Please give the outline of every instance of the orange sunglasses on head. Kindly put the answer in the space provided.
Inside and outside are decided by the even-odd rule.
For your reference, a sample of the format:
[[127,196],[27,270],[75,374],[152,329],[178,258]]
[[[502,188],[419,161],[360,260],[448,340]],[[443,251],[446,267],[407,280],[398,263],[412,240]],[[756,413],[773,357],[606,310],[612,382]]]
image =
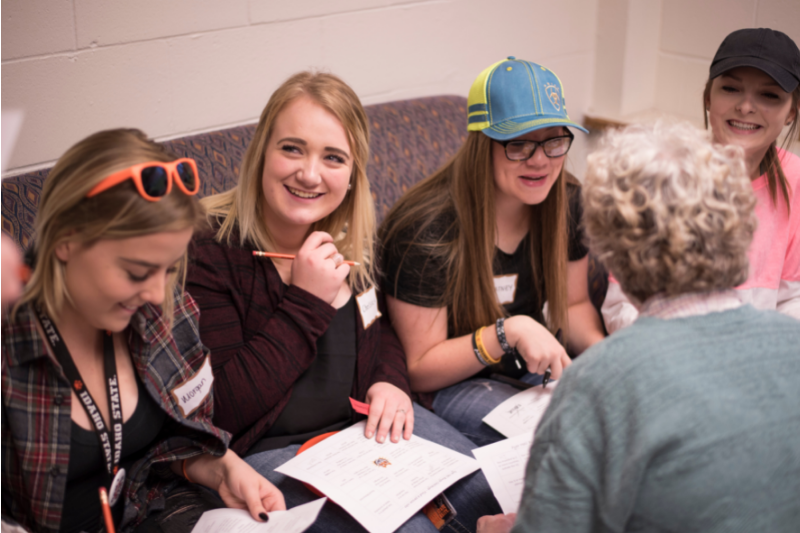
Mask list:
[[156,202],[171,192],[173,182],[177,183],[178,188],[186,195],[194,195],[198,193],[200,185],[196,162],[190,158],[181,158],[169,163],[153,161],[135,165],[109,175],[88,192],[87,197],[92,197],[129,179],[133,180],[140,195],[146,200]]

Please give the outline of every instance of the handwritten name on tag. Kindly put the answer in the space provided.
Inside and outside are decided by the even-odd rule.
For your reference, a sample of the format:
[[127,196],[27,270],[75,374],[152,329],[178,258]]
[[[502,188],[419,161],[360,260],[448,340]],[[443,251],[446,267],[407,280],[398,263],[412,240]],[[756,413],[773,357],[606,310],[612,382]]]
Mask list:
[[199,407],[210,392],[213,381],[214,380],[210,361],[210,356],[207,356],[203,365],[199,371],[179,385],[173,388],[171,392],[184,417],[188,417]]
[[376,290],[374,286],[369,289],[356,296],[356,300],[365,330],[377,319],[382,316],[379,310]]
[[494,283],[499,304],[506,304],[514,302],[518,276],[517,274],[512,274],[510,275],[494,276]]

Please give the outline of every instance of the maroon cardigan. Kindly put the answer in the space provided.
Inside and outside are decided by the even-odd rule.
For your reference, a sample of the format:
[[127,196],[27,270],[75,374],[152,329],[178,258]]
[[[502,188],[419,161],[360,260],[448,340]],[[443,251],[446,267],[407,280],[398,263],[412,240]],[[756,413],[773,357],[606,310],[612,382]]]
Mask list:
[[[271,260],[252,256],[252,246],[229,246],[215,241],[213,232],[205,232],[195,236],[191,243],[186,288],[200,307],[200,337],[210,350],[214,379],[214,424],[233,434],[230,448],[242,455],[267,432],[289,401],[294,383],[312,363],[316,354],[316,341],[327,329],[336,311],[333,307],[308,292],[293,285],[285,285]],[[400,343],[388,319],[382,295],[378,293],[382,317],[365,330],[359,313],[357,313],[357,361],[351,396],[363,402],[370,386],[377,382],[391,383],[410,395],[405,356]]]

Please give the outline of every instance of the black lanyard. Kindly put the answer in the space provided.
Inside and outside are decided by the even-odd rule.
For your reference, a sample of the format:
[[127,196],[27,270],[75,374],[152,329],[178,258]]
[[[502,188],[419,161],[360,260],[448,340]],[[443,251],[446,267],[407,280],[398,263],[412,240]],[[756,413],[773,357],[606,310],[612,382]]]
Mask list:
[[69,380],[71,386],[93,424],[105,456],[105,460],[110,483],[118,471],[121,457],[123,420],[118,383],[112,333],[103,334],[104,369],[107,387],[107,395],[113,433],[107,427],[70,354],[55,325],[43,311],[37,307],[38,316],[46,338]]

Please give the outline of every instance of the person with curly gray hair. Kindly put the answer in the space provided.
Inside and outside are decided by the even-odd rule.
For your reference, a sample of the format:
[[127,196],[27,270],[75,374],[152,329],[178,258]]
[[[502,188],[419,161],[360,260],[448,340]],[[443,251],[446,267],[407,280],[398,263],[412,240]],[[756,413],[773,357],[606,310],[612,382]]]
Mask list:
[[[793,444],[800,440],[800,357],[800,322],[775,311],[762,311],[741,302],[733,288],[747,278],[747,252],[756,224],[753,194],[740,147],[712,145],[709,135],[688,124],[656,124],[609,132],[599,150],[589,157],[589,167],[583,190],[585,230],[593,250],[615,276],[624,292],[641,307],[638,321],[590,348],[566,370],[538,427],[527,468],[524,493],[512,532],[545,531],[795,531],[800,519],[800,448]],[[478,533],[508,532],[512,515],[481,518]]]

